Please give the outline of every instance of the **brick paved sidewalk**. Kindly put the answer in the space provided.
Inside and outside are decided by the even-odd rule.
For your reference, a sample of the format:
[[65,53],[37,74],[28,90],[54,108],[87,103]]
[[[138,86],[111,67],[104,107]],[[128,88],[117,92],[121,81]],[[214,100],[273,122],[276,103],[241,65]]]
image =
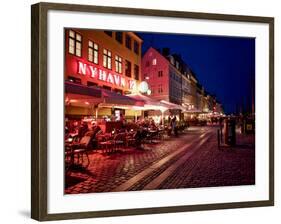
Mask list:
[[182,134],[178,138],[174,137],[167,139],[161,143],[145,145],[145,150],[139,150],[132,148],[128,148],[125,150],[109,155],[103,154],[99,152],[94,152],[88,156],[91,162],[87,170],[75,170],[66,176],[65,194],[71,194],[93,192],[108,192],[120,185],[145,169],[155,162],[167,156],[175,151],[202,133],[204,133],[204,129],[198,128],[190,128],[187,132]]
[[159,189],[184,188],[225,186],[246,185],[251,185],[255,184],[255,154],[254,135],[245,135],[237,134],[237,146],[233,147],[225,147],[221,150],[217,150],[217,143],[215,137],[201,150],[190,158],[186,163],[181,166],[160,185]]

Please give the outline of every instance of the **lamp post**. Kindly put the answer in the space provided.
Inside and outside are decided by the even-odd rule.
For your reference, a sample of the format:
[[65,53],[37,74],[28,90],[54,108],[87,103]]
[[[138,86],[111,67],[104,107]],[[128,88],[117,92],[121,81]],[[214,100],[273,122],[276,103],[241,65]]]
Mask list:
[[164,110],[161,110],[161,114],[162,118],[161,116],[162,122],[163,127],[164,125]]
[[99,105],[98,103],[95,107],[95,112],[96,122],[98,119],[98,113]]
[[148,89],[149,91],[148,83],[146,81],[142,81],[139,85],[139,92],[143,93],[147,93]]
[[137,122],[137,112],[135,110],[135,122]]

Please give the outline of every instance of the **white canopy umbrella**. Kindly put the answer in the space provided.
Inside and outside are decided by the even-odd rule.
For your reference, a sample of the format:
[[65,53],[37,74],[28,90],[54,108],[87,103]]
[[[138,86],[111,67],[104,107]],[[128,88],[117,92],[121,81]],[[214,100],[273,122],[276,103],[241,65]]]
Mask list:
[[136,108],[136,109],[143,110],[157,110],[161,111],[162,122],[164,125],[164,112],[169,109],[170,109],[170,107],[169,105],[157,100],[151,98],[142,94],[130,94],[126,96],[128,96],[132,98],[137,100],[141,100],[144,101],[144,105],[145,106]]
[[185,109],[183,106],[173,103],[163,100],[159,101],[164,104],[168,107],[170,108],[168,109],[186,110]]
[[162,103],[159,101],[146,96],[141,94],[128,94],[127,96],[134,99],[139,101],[143,101],[144,103],[145,104],[141,107],[136,107],[136,109],[143,110],[156,110],[165,111],[169,109],[169,108],[166,104]]

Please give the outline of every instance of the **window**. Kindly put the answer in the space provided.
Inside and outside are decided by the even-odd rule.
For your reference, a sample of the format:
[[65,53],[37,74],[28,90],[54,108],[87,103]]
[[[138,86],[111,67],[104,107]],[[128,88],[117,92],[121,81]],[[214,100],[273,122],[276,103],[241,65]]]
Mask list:
[[152,65],[156,65],[157,63],[157,62],[156,58],[152,60]]
[[134,78],[137,80],[139,80],[139,66],[138,65],[134,65]]
[[81,84],[81,79],[79,78],[74,77],[70,76],[68,76],[68,81],[78,84]]
[[158,77],[163,77],[163,71],[158,71]]
[[149,60],[148,62],[147,60],[145,66],[148,67],[150,66]]
[[115,38],[118,42],[122,44],[123,42],[123,33],[121,32],[116,32],[115,37]]
[[122,72],[122,58],[120,56],[116,55],[115,58],[115,70],[116,72],[121,74]]
[[94,63],[97,64],[98,64],[98,45],[92,41],[89,41],[88,44],[88,59],[89,61]]
[[104,31],[104,33],[111,37],[112,37],[112,31]]
[[103,66],[106,68],[111,69],[111,58],[112,60],[111,55],[111,51],[110,51],[106,49],[104,49],[103,52]]
[[125,71],[125,75],[129,77],[131,77],[131,62],[130,62],[126,60]]
[[73,30],[69,30],[69,37],[68,42],[69,40],[69,45],[68,52],[71,54],[75,55],[79,57],[81,57],[82,51],[82,36],[74,31]]
[[93,82],[88,81],[87,84],[88,87],[98,87],[98,84]]
[[144,75],[144,79],[149,80],[150,78],[148,74],[146,72]]
[[109,86],[103,85],[102,88],[107,90],[111,91],[111,87]]
[[163,91],[162,84],[158,85],[158,93],[162,93]]
[[139,43],[138,42],[134,40],[134,52],[139,55]]
[[120,95],[124,94],[122,93],[124,92],[120,89],[114,89],[113,91]]
[[126,43],[125,43],[127,48],[130,49],[131,49],[131,37],[128,35],[126,35]]

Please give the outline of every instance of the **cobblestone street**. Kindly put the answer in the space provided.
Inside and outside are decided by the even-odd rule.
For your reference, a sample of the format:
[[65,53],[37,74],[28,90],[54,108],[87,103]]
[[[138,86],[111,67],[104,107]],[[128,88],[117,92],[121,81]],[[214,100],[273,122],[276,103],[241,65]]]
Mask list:
[[128,148],[121,150],[109,155],[105,154],[100,151],[94,151],[89,155],[91,163],[87,169],[81,169],[72,170],[66,177],[65,193],[69,194],[93,192],[99,192],[158,189],[166,189],[196,187],[226,186],[241,185],[255,184],[255,158],[254,135],[243,135],[237,134],[237,146],[231,148],[224,147],[218,151],[217,144],[216,127],[192,127],[177,137],[170,137],[161,142],[149,144],[145,144],[143,150],[138,150],[134,148]]

